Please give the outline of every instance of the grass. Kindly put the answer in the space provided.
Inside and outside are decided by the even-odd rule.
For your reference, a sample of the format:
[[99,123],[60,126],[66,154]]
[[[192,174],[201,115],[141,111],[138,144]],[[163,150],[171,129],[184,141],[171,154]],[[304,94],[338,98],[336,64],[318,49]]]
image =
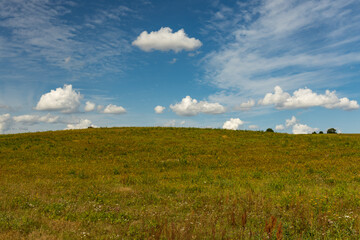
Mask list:
[[172,128],[109,128],[6,135],[0,135],[0,239],[360,239],[360,135],[294,135],[246,131],[234,131],[214,129]]

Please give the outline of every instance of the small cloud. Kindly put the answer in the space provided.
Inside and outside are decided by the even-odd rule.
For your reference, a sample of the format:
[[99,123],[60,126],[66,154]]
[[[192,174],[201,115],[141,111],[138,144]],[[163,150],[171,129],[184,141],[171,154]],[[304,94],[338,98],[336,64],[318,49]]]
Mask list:
[[293,125],[293,129],[292,130],[293,134],[308,134],[319,130],[318,128],[314,128],[310,127],[309,126],[304,124],[296,123],[297,124]]
[[173,33],[171,28],[167,27],[162,27],[160,30],[151,32],[143,31],[132,44],[133,45],[138,47],[144,51],[148,52],[153,50],[168,51],[172,50],[176,53],[184,50],[188,51],[192,51],[202,46],[202,44],[200,40],[193,38],[189,38],[182,28],[178,32]]
[[175,127],[176,125],[176,120],[170,120],[163,125],[166,127]]
[[255,125],[249,125],[248,128],[253,130],[258,129],[259,129],[259,126]]
[[163,126],[166,127],[181,127],[187,122],[183,120],[181,121],[179,121],[172,119],[174,120],[170,120],[164,123]]
[[231,119],[227,121],[224,123],[222,128],[224,129],[233,130],[237,130],[239,126],[240,126],[244,124],[244,122],[238,118],[231,118]]
[[251,109],[255,104],[255,101],[252,99],[251,99],[246,102],[241,103],[240,105],[235,107],[234,109],[236,110],[247,111]]
[[94,105],[96,104],[89,101],[87,101],[84,109],[86,111],[84,112],[89,112],[94,110],[96,105]]
[[11,115],[8,113],[6,114],[0,115],[0,133],[2,133],[8,130],[10,126],[12,123]]
[[281,125],[277,125],[275,126],[275,130],[281,131],[285,129],[284,125],[280,124]]
[[41,111],[60,111],[64,113],[69,113],[78,111],[78,108],[80,104],[80,101],[82,98],[81,94],[72,89],[72,85],[67,85],[65,84],[63,88],[57,88],[56,90],[52,90],[48,93],[42,95],[35,109]]
[[174,58],[168,63],[173,64],[177,62],[177,60],[178,59]]
[[205,101],[201,101],[199,102],[195,99],[193,99],[189,96],[184,97],[181,102],[174,105],[170,105],[170,107],[177,115],[184,116],[194,116],[200,113],[211,114],[220,114],[225,112],[226,111],[225,107],[218,103],[210,103]]
[[263,99],[259,101],[259,104],[264,105],[269,105],[274,104],[277,109],[289,109],[306,108],[320,106],[329,109],[339,108],[345,110],[352,110],[359,109],[359,104],[354,100],[350,100],[347,98],[338,98],[335,91],[330,92],[330,91],[326,89],[325,94],[319,94],[315,93],[310,89],[306,88],[302,89],[301,88],[293,92],[293,95],[283,91],[278,85],[274,89],[274,93],[267,93]]
[[[292,133],[295,134],[308,134],[318,130],[318,128],[313,128],[305,124],[301,124],[296,118],[295,116],[291,116],[293,117],[291,119],[287,119],[285,120],[285,124],[286,128],[292,128]],[[276,126],[276,130],[283,130],[285,129],[284,125],[281,124]]]
[[126,110],[121,106],[117,106],[112,104],[108,104],[110,105],[107,105],[103,111],[103,113],[108,114],[122,114],[126,113]]
[[44,116],[34,115],[25,115],[15,116],[14,115],[13,120],[18,123],[22,123],[26,124],[31,125],[39,123],[58,123],[59,121],[59,116],[53,116],[49,114],[48,114]]
[[291,116],[293,117],[290,119],[286,119],[286,127],[289,127],[295,125],[297,122],[297,120],[295,116]]
[[159,105],[154,108],[155,113],[159,114],[163,113],[163,112],[165,109],[165,107]]
[[65,64],[69,63],[69,62],[71,59],[70,55],[69,57],[65,58],[64,60]]
[[188,53],[189,58],[190,57],[193,57],[201,53],[200,51],[194,51],[196,52],[192,52]]
[[82,119],[77,122],[79,123],[72,124],[68,124],[66,129],[65,127],[65,130],[76,129],[85,129],[89,127],[98,127],[94,125],[93,125],[91,121],[87,119]]

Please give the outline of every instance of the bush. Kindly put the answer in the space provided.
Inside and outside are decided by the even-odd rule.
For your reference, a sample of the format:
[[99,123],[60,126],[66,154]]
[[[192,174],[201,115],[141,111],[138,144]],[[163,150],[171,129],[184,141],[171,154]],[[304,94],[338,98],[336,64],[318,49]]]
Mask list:
[[265,131],[268,132],[274,132],[274,130],[270,128],[269,128]]
[[337,133],[335,128],[331,128],[327,130],[327,134],[336,134]]
[[315,130],[314,132],[311,133],[313,134],[317,134]]
[[319,134],[323,134],[323,131],[319,131]]

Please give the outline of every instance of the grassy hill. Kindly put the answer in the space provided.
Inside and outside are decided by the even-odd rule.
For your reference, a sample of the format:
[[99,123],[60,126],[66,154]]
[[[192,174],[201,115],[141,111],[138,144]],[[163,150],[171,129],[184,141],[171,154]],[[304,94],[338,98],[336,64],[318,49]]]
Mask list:
[[181,128],[108,128],[49,132],[9,135],[0,135],[0,239],[242,239],[359,239],[360,227],[360,135],[295,135],[245,131]]

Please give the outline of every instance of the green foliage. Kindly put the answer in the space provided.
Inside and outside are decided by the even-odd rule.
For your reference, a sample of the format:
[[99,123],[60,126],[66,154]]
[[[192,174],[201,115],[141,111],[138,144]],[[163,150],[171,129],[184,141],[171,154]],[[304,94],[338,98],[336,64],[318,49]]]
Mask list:
[[330,134],[336,134],[337,132],[335,128],[331,128],[327,130],[327,133]]
[[273,132],[275,131],[271,128],[267,128],[266,131],[267,132]]
[[229,131],[217,129],[173,128],[110,128],[98,129],[92,128],[83,130],[63,131],[9,135],[0,135],[0,239],[276,239],[358,239],[360,232],[360,165],[359,161],[360,136],[343,134],[336,137],[325,135],[296,135],[247,131]]

